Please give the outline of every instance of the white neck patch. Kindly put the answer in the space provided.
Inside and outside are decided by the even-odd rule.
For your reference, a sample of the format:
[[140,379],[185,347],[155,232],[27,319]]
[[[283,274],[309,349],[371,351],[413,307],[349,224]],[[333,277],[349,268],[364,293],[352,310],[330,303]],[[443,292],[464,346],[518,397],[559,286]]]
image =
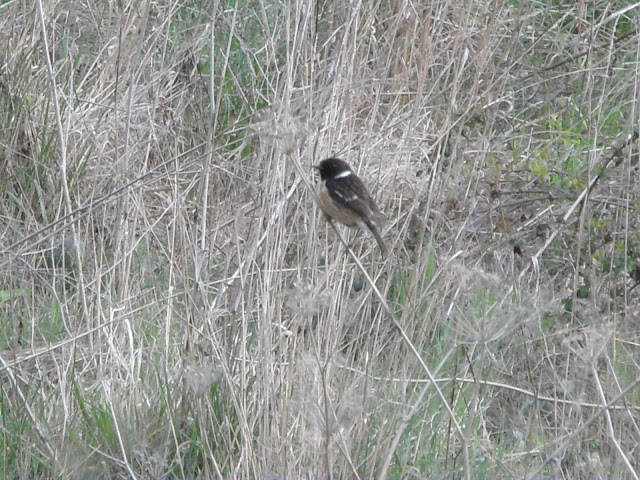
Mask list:
[[353,173],[349,170],[346,170],[336,175],[334,178],[337,179],[345,178],[351,175]]

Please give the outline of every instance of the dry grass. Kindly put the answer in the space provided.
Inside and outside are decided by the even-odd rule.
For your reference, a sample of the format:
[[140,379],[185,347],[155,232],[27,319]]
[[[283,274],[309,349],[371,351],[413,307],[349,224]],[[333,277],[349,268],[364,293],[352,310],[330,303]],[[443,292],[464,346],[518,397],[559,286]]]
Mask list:
[[[117,477],[510,477],[527,476],[637,477],[640,442],[638,383],[640,240],[638,233],[638,8],[627,2],[455,2],[451,0],[379,2],[105,2],[45,1],[44,5],[9,0],[0,9],[0,320],[2,476]],[[383,262],[372,238],[339,228],[356,255],[349,256],[314,204],[312,164],[331,154],[345,158],[365,177],[387,219],[384,235],[394,254]]]

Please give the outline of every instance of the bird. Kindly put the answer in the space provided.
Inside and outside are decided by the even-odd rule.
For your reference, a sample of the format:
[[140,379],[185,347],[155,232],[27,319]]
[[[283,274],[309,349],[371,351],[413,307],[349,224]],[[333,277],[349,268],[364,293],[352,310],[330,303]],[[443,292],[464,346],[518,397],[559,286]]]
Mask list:
[[326,216],[349,227],[358,227],[365,231],[369,230],[375,238],[382,252],[383,257],[387,257],[387,248],[380,234],[381,222],[381,213],[362,180],[355,174],[347,163],[341,159],[332,157],[322,160],[315,168],[320,174],[318,197],[322,208]]

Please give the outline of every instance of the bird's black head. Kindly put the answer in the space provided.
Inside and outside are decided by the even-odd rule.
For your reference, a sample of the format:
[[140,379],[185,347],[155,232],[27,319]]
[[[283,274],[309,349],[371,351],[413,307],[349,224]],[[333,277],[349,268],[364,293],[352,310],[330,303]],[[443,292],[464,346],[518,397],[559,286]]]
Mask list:
[[351,169],[347,163],[340,159],[336,158],[327,158],[329,159],[322,160],[318,166],[313,167],[318,170],[320,174],[321,179],[324,180],[334,178],[344,172],[351,171]]

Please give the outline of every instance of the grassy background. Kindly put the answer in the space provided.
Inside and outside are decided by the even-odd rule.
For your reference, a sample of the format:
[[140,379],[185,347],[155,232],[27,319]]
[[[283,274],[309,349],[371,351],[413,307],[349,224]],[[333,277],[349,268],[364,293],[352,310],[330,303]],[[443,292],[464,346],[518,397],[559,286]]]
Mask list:
[[[541,477],[638,477],[640,452],[640,288],[638,112],[639,8],[630,1],[355,1],[351,2],[237,1],[132,2],[8,0],[0,4],[0,476],[119,477]],[[343,157],[364,177],[386,217],[384,236],[394,253],[384,262],[371,238],[339,227],[375,284],[371,285],[314,203],[312,165],[331,154]]]

